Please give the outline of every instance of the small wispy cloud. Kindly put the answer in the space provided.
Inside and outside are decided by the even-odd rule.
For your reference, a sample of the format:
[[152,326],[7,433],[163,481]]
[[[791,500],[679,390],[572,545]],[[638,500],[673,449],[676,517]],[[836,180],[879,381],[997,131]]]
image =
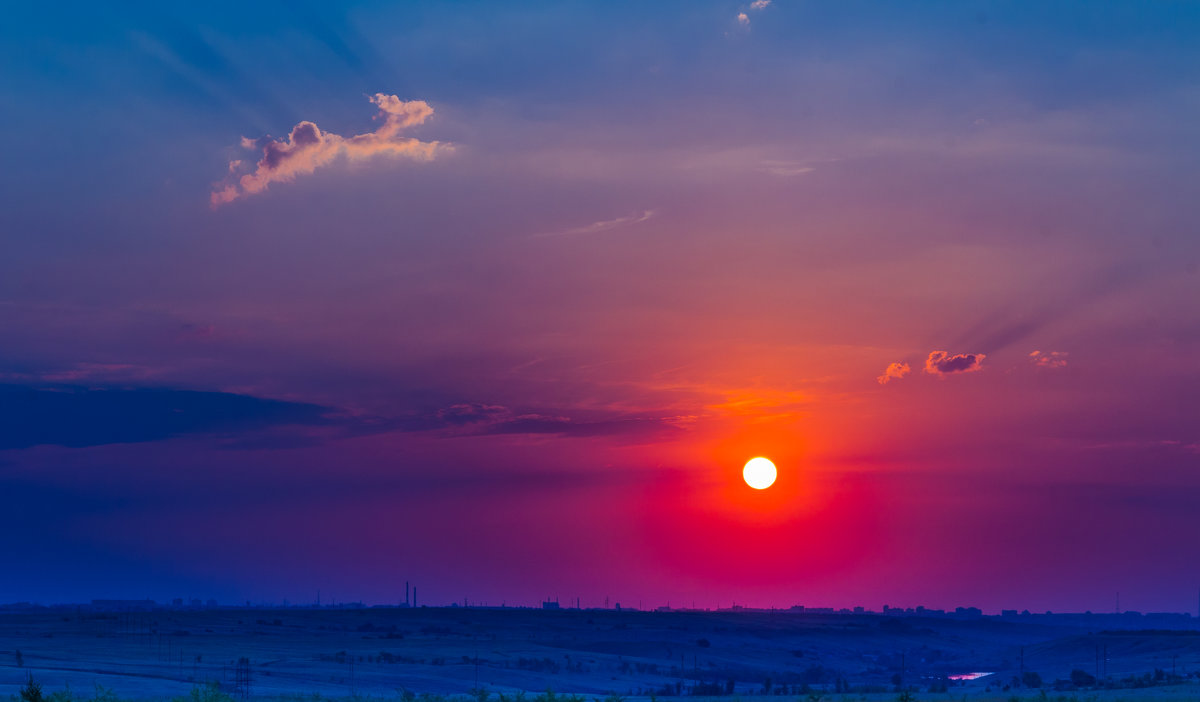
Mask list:
[[892,380],[900,379],[911,372],[911,366],[907,363],[899,362],[895,362],[888,365],[883,374],[877,377],[878,384],[886,384]]
[[71,366],[48,371],[32,376],[43,382],[53,383],[102,382],[123,382],[147,380],[163,373],[163,369],[146,366],[122,363],[108,363],[80,362]]
[[640,213],[608,220],[599,221],[586,225],[556,232],[548,232],[532,235],[537,238],[560,236],[571,236],[592,234],[620,227],[644,222],[656,216],[656,210],[646,210]]
[[1192,454],[1200,454],[1200,442],[1192,441],[1183,441],[1175,439],[1163,439],[1161,440],[1137,440],[1102,442],[1086,445],[1084,449],[1097,450],[1135,450],[1154,449],[1177,450]]
[[815,168],[802,162],[797,161],[765,160],[760,167],[762,171],[771,175],[783,177],[790,177],[813,172]]
[[641,416],[611,415],[606,417],[578,420],[560,413],[520,413],[506,406],[480,403],[461,403],[439,410],[432,417],[417,418],[409,423],[407,429],[417,431],[446,431],[462,435],[501,435],[505,434],[548,435],[564,438],[585,438],[621,435],[649,435],[680,432],[687,423],[688,417],[666,416]]
[[380,155],[398,156],[420,161],[428,161],[451,146],[438,141],[424,142],[414,138],[401,136],[401,130],[423,123],[433,115],[434,109],[423,100],[403,101],[396,96],[378,93],[367,99],[380,109],[375,119],[384,121],[377,130],[348,137],[322,130],[312,121],[300,121],[286,138],[275,139],[268,136],[255,140],[243,138],[240,145],[249,151],[261,150],[262,156],[249,172],[242,160],[231,160],[226,178],[214,185],[209,204],[214,208],[237,199],[265,191],[273,182],[290,182],[300,175],[309,174],[339,158],[352,162]]
[[772,0],[755,0],[750,4],[750,8],[754,10],[761,10],[766,8],[771,4]]
[[1030,361],[1039,367],[1046,368],[1061,368],[1068,365],[1068,353],[1059,351],[1046,351],[1034,350],[1029,355]]

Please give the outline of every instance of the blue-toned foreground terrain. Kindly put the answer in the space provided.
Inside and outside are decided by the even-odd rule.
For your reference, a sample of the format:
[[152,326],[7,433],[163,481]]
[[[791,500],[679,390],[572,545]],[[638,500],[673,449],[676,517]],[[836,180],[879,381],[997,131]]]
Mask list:
[[1194,695],[1200,688],[1200,631],[1186,614],[1160,619],[1111,615],[976,617],[741,611],[721,612],[432,608],[301,609],[297,608],[163,609],[107,612],[81,607],[0,613],[0,696],[18,696],[31,677],[48,696],[70,690],[71,699],[166,698],[203,693],[239,697],[472,695],[559,692],[595,698],[645,696],[893,698],[905,690],[926,697],[1065,695]]

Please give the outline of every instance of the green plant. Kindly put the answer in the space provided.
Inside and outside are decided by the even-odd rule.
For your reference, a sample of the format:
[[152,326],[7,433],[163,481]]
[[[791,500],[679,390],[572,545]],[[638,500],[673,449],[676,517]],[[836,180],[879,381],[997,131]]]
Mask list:
[[210,682],[205,685],[193,687],[190,691],[187,697],[178,697],[172,698],[171,702],[234,702],[233,698],[221,690],[218,682]]
[[91,702],[118,702],[118,699],[114,691],[110,688],[106,688],[98,683],[96,683],[94,687],[94,693]]
[[20,697],[23,702],[45,702],[41,684],[34,681],[31,673],[27,678],[25,686],[20,689],[19,693]]

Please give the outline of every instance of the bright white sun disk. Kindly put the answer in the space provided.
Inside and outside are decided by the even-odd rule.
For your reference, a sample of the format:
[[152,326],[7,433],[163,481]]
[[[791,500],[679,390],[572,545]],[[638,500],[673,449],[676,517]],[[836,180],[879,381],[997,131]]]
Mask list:
[[743,477],[747,485],[755,489],[762,490],[768,488],[777,480],[777,467],[768,459],[761,457],[755,457],[746,463],[743,469]]

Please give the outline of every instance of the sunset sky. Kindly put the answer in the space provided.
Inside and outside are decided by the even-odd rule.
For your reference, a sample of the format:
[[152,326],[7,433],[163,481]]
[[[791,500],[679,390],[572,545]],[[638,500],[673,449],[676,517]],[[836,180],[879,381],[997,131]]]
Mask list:
[[[549,596],[591,605],[916,606],[1112,611],[1118,590],[1123,609],[1195,612],[1200,558],[1200,5],[1186,2],[919,3],[681,0],[675,2],[65,3],[12,6],[0,26],[0,563],[0,602],[132,597],[308,602],[316,598],[392,603],[414,582],[424,603],[534,604]],[[761,454],[779,465],[779,482],[760,493],[741,482],[742,463]]]

